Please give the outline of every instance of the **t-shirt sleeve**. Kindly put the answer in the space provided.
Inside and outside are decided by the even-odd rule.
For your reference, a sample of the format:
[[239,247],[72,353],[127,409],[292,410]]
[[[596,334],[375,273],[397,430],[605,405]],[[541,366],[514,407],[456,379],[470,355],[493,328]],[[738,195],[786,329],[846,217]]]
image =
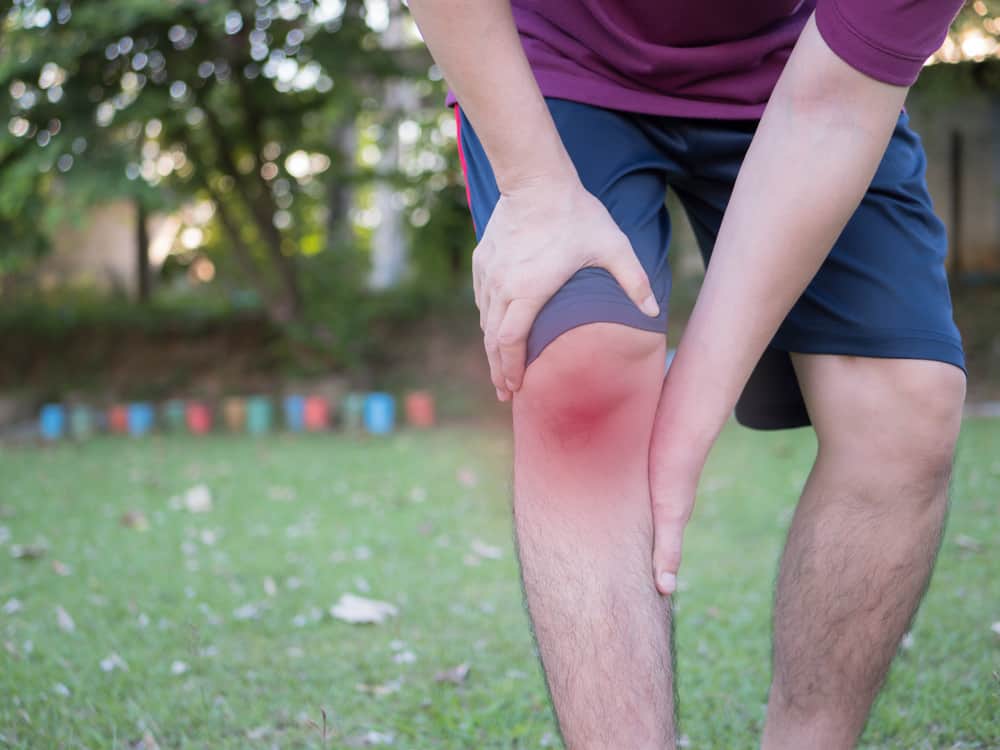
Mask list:
[[925,62],[944,42],[949,28],[965,0],[817,0],[815,21],[820,34],[835,53],[854,68],[874,78],[890,84],[909,86],[916,80]]

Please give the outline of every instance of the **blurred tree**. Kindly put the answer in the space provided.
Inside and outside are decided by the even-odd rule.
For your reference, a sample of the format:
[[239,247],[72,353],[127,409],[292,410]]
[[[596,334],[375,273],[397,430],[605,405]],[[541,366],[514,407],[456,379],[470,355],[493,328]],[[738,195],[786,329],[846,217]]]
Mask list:
[[[369,171],[355,163],[353,134],[358,117],[378,109],[385,80],[425,79],[431,61],[415,37],[410,45],[387,50],[377,41],[390,7],[384,2],[339,0],[16,0],[0,21],[0,83],[10,94],[11,115],[0,139],[0,229],[6,233],[0,254],[0,272],[38,254],[44,245],[44,233],[67,215],[83,216],[89,204],[117,196],[133,196],[147,212],[197,198],[210,200],[218,230],[216,247],[222,247],[261,296],[271,317],[279,322],[297,318],[303,309],[300,260],[335,243],[337,248],[350,246],[349,185],[373,178]],[[440,109],[441,87],[424,88],[425,98]]]

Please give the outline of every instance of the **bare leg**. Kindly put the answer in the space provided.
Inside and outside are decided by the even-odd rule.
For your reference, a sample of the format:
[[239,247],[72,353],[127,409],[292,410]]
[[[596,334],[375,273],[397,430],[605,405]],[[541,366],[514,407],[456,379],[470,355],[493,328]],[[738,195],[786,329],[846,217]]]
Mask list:
[[795,364],[819,439],[818,457],[794,517],[780,567],[775,601],[773,674],[763,746],[769,750],[838,750],[854,747],[898,647],[925,590],[937,552],[947,504],[947,488],[954,446],[959,430],[965,383],[963,372],[950,365],[935,362],[808,355],[796,355]]
[[664,369],[664,337],[607,322],[573,328],[550,345],[527,370],[524,385],[514,398],[515,465],[514,517],[524,589],[546,678],[564,741],[569,750],[662,750],[674,747],[669,602],[655,591],[650,570],[652,531],[648,481],[648,455],[651,429]]

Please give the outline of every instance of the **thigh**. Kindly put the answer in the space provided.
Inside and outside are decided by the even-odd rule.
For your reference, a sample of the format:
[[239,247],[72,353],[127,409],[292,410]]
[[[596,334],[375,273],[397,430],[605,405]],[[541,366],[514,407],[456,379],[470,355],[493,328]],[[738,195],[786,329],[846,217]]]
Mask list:
[[[778,330],[740,400],[736,416],[746,425],[760,428],[801,426],[811,422],[798,377],[789,356],[791,352],[862,357],[937,361],[965,370],[960,335],[954,323],[945,266],[947,238],[944,226],[934,212],[925,177],[926,159],[919,136],[910,128],[908,115],[903,111],[870,186],[818,272]],[[706,123],[699,154],[706,167],[678,191],[706,256],[710,258],[711,248],[753,130],[740,128],[736,134],[723,123]]]
[[[531,364],[550,343],[567,330],[591,323],[614,323],[662,334],[666,333],[670,272],[667,256],[671,228],[665,205],[667,158],[651,145],[638,123],[638,116],[559,99],[546,100],[561,137],[585,187],[603,202],[630,242],[648,277],[662,313],[658,318],[649,318],[632,303],[613,277],[605,269],[593,267],[580,270],[545,304],[534,322],[527,343],[527,364]],[[477,237],[482,235],[500,195],[486,154],[467,118],[458,110],[459,141],[472,215]]]

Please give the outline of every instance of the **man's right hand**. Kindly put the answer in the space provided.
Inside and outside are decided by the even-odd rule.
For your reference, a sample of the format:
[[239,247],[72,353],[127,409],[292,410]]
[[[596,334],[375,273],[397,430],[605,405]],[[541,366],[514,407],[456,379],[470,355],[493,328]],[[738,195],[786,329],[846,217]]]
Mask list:
[[575,272],[590,265],[604,268],[617,280],[631,300],[647,315],[655,317],[660,313],[648,279],[629,242],[605,207],[574,178],[539,177],[524,181],[503,191],[473,256],[474,289],[493,383],[500,401],[506,401],[520,388],[525,368],[527,335],[540,309]]

